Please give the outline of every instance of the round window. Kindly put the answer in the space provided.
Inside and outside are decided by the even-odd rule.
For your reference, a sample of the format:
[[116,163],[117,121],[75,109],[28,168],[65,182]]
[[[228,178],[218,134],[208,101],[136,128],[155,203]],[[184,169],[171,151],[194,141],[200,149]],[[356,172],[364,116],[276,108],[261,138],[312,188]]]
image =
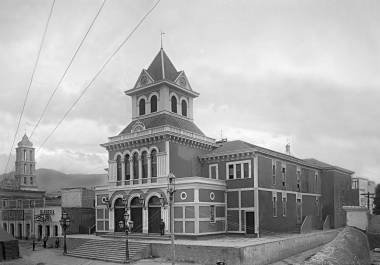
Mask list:
[[214,192],[210,192],[210,200],[214,201],[213,200],[215,199],[215,195]]
[[181,192],[180,197],[183,201],[184,200],[188,197],[187,196],[186,192]]

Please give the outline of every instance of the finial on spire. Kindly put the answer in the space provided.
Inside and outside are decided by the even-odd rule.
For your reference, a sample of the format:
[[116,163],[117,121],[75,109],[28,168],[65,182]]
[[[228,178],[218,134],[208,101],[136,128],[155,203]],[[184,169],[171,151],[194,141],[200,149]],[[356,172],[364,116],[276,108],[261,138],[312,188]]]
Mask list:
[[163,49],[163,35],[166,35],[164,34],[166,33],[161,31],[160,35],[161,39],[161,49]]

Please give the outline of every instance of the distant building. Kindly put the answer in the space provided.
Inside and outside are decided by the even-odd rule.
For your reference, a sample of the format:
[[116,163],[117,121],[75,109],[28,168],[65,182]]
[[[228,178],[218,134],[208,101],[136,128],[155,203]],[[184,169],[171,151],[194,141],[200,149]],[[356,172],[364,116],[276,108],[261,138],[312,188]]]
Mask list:
[[61,191],[59,196],[49,197],[44,191],[38,190],[35,169],[35,151],[32,144],[25,134],[16,149],[15,172],[6,175],[0,183],[0,224],[3,229],[17,238],[29,238],[33,235],[38,239],[48,236],[60,236],[62,233],[59,222],[63,211],[67,212],[72,220],[68,233],[88,233],[89,229],[93,228],[95,224],[95,212],[94,205],[95,197],[94,190],[85,188],[66,188]]
[[[134,225],[132,233],[159,233],[159,223],[161,218],[165,221],[167,230],[174,229],[175,234],[193,236],[227,233],[254,234],[269,232],[282,232],[297,231],[307,217],[311,221],[313,228],[320,228],[329,214],[332,227],[338,227],[344,225],[341,208],[351,189],[351,171],[313,161],[300,159],[290,155],[290,146],[287,147],[287,155],[242,141],[217,141],[208,137],[198,128],[193,119],[193,100],[200,94],[193,90],[184,71],[177,71],[162,48],[148,68],[143,69],[134,87],[124,93],[132,98],[132,121],[117,135],[109,138],[108,142],[102,145],[108,152],[109,160],[108,181],[107,185],[96,188],[96,232],[101,233],[121,231],[118,224],[124,218],[124,214],[127,210]],[[176,188],[174,210],[174,227],[170,229],[167,190],[167,176],[171,171],[176,177]],[[321,200],[324,193],[329,199]],[[323,206],[322,201],[326,202],[327,208]],[[332,180],[323,181],[331,176]],[[323,191],[324,187],[330,190]]]
[[34,218],[33,220],[35,202],[42,201],[45,195],[45,191],[38,190],[37,185],[35,171],[35,152],[32,144],[25,134],[22,139],[18,144],[16,151],[15,173],[6,174],[0,182],[0,223],[3,229],[17,238],[30,238],[31,235],[35,233],[34,226]]
[[[366,178],[360,177],[356,177],[352,179],[352,188],[355,189],[359,197],[359,205],[363,207],[369,208],[370,212],[371,214],[373,210],[373,195],[375,192],[375,186],[376,186],[375,182],[371,181]],[[368,199],[367,194],[370,193],[371,195],[369,199],[369,206],[368,203]]]

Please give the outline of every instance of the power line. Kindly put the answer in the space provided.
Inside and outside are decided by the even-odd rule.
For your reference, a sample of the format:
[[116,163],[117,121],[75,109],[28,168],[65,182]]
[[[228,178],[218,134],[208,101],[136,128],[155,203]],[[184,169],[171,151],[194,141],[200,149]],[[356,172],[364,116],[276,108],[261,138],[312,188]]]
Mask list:
[[81,98],[86,92],[88,89],[94,82],[108,64],[112,59],[119,51],[137,30],[139,27],[145,20],[156,7],[160,2],[162,0],[158,0],[148,12],[143,16],[132,30],[127,36],[119,45],[115,51],[111,54],[101,67],[88,84],[82,91],[78,98],[75,100],[68,110],[50,133],[44,140],[40,146],[39,147],[37,151],[39,151],[53,134],[60,125],[65,119]]
[[23,103],[16,130],[13,139],[8,158],[4,171],[5,174],[7,172],[10,159],[15,142],[20,126],[20,125],[25,108],[29,94],[31,86],[33,82],[35,73],[38,65],[41,53],[45,39],[48,28],[52,15],[56,0],[53,0],[50,10],[49,14],[44,30],[42,38],[40,43],[38,52],[36,60],[34,64],[31,77]]
[[39,119],[35,125],[31,133],[30,138],[32,137],[36,129],[39,125],[44,116],[51,101],[67,74],[69,69],[71,66],[75,58],[82,46],[87,36],[91,30],[103,8],[107,0],[103,0],[103,2],[100,7],[97,13],[93,19],[90,25],[80,43],[72,57],[64,72],[55,88],[49,98],[41,114]]

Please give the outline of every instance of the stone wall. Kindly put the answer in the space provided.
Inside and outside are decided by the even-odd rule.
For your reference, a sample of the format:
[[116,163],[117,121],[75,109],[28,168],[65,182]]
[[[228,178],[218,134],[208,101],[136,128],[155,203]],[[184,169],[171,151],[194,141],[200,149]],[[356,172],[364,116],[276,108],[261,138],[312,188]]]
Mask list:
[[347,227],[342,230],[335,239],[325,246],[316,254],[308,261],[303,264],[308,265],[327,265],[350,264],[358,264],[365,265],[370,264],[369,243],[366,235],[358,229],[351,227]]

